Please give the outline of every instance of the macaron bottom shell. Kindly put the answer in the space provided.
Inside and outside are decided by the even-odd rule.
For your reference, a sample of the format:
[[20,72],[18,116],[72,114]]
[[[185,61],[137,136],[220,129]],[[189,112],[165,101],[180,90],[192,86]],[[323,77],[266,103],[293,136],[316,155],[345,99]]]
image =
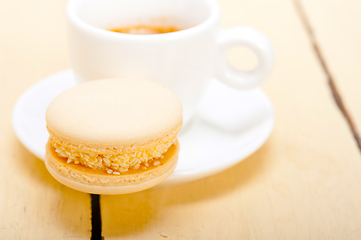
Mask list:
[[61,183],[69,187],[83,192],[97,194],[125,194],[137,192],[153,187],[163,181],[172,174],[175,168],[178,160],[179,142],[176,140],[176,144],[172,145],[163,155],[164,157],[160,160],[160,164],[144,170],[135,170],[129,171],[120,175],[112,175],[100,170],[92,169],[81,165],[71,164],[73,163],[68,164],[65,159],[58,156],[50,142],[49,141],[46,147],[46,153],[45,164],[50,174]]

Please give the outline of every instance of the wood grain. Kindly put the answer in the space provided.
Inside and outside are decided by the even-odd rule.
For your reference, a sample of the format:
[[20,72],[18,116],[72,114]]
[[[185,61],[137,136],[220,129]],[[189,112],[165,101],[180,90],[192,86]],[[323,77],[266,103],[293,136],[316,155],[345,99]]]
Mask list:
[[0,107],[1,111],[0,118],[0,150],[2,154],[0,160],[0,239],[90,239],[90,196],[70,189],[62,185],[52,178],[45,168],[44,163],[27,151],[16,138],[11,125],[11,111],[16,100],[25,89],[47,75],[68,67],[69,65],[66,42],[65,27],[65,16],[64,12],[66,1],[0,1]]
[[299,0],[300,4],[304,9],[307,17],[312,26],[315,38],[319,45],[326,64],[327,64],[334,79],[336,87],[339,91],[344,103],[345,107],[354,123],[354,128],[358,134],[359,145],[361,146],[360,132],[361,130],[361,93],[360,95],[361,83],[360,79],[361,77],[361,20],[361,2],[356,0],[347,0],[343,1],[337,0],[324,1],[318,0]]
[[[222,173],[194,183],[173,188],[152,190],[124,196],[102,196],[101,202],[103,226],[103,236],[107,239],[161,239],[160,232],[166,233],[170,239],[341,239],[360,239],[361,209],[361,195],[358,190],[361,183],[360,155],[347,122],[335,103],[327,82],[327,78],[313,50],[307,34],[296,12],[292,2],[280,0],[270,1],[259,0],[251,1],[221,0],[221,4],[223,12],[222,25],[228,27],[243,25],[257,28],[266,34],[274,45],[276,56],[276,65],[271,78],[263,87],[274,103],[276,114],[276,125],[271,137],[261,149],[243,162]],[[246,59],[232,54],[231,59],[233,64],[242,68]]]
[[[164,232],[171,239],[361,239],[361,195],[359,189],[361,182],[360,155],[347,122],[335,104],[323,70],[313,50],[306,31],[291,1],[281,0],[268,1],[264,0],[219,0],[223,11],[222,26],[227,27],[242,25],[258,28],[269,37],[275,47],[276,63],[273,74],[263,88],[273,101],[276,113],[276,125],[271,137],[263,147],[252,156],[229,170],[197,182],[173,188],[150,190],[135,194],[116,196],[101,196],[103,235],[106,239],[163,239]],[[38,0],[32,1],[15,0],[0,2],[0,141],[0,239],[90,239],[90,195],[74,191],[59,184],[47,172],[43,163],[28,152],[16,138],[11,128],[11,112],[13,105],[22,92],[41,78],[70,66],[67,49],[64,8],[67,0]],[[359,47],[355,44],[349,44],[345,47],[347,54],[336,48],[326,55],[326,60],[338,63],[329,66],[337,81],[341,75],[346,75],[351,93],[346,90],[349,100],[345,100],[356,120],[358,115],[352,110],[359,83],[356,78],[351,78],[357,72]],[[331,0],[332,11],[336,15],[342,12],[338,19],[349,29],[343,19],[356,18],[356,7],[349,16],[340,7],[341,0]],[[231,62],[241,68],[249,61],[241,56],[231,54]],[[320,43],[322,51],[340,41],[337,35],[334,40],[325,38]],[[315,1],[315,5],[308,4],[306,8],[307,13],[321,7],[321,1]],[[335,51],[340,56],[340,60],[329,60]],[[338,82],[342,96],[346,88]],[[325,23],[323,27],[315,27],[316,31],[321,28],[332,28]],[[348,43],[359,37],[346,37]],[[350,27],[358,21],[347,21]]]

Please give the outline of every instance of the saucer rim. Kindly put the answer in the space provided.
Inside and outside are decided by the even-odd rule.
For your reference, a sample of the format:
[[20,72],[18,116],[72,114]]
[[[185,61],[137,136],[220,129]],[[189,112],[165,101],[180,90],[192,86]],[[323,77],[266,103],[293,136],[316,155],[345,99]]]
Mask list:
[[17,116],[20,114],[21,110],[21,106],[26,98],[32,93],[34,89],[46,82],[53,80],[57,77],[65,74],[72,73],[72,69],[65,69],[47,76],[44,78],[38,81],[25,90],[20,96],[17,100],[13,107],[13,109],[11,117],[11,121],[13,129],[17,137],[20,141],[26,148],[29,151],[33,154],[40,160],[44,162],[44,157],[41,153],[36,150],[36,148],[33,149],[30,143],[26,140],[17,123]]
[[[241,162],[258,150],[267,140],[270,136],[274,128],[275,122],[275,115],[274,108],[270,99],[260,88],[257,88],[255,92],[261,98],[263,98],[269,111],[267,119],[265,121],[267,122],[262,134],[246,144],[246,151],[239,151],[239,154],[233,154],[225,163],[223,162],[195,169],[184,169],[179,172],[175,172],[165,181],[157,186],[158,187],[172,186],[186,183],[201,179],[215,174],[225,170]],[[25,135],[27,135],[22,133],[19,122],[18,117],[21,113],[21,107],[24,103],[24,100],[28,98],[31,93],[39,86],[49,81],[55,81],[59,77],[66,74],[73,74],[72,69],[66,69],[50,75],[35,83],[22,93],[14,105],[11,120],[13,129],[17,137],[27,150],[36,156],[39,160],[44,161],[44,157],[42,153],[37,150],[37,147],[32,145],[30,140],[29,142]]]

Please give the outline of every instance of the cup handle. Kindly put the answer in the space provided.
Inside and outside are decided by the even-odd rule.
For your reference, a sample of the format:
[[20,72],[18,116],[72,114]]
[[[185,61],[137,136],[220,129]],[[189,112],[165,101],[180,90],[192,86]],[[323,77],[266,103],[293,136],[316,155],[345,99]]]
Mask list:
[[[242,90],[249,90],[260,86],[267,78],[270,74],[274,63],[274,55],[272,46],[268,39],[260,32],[254,29],[246,27],[237,27],[225,30],[222,30],[218,39],[219,52],[218,53],[218,62],[216,66],[216,76],[224,83],[234,88]],[[230,65],[227,59],[227,55],[229,50],[237,46],[241,46],[249,48],[257,55],[258,61],[256,68],[250,71],[243,71],[236,69]]]

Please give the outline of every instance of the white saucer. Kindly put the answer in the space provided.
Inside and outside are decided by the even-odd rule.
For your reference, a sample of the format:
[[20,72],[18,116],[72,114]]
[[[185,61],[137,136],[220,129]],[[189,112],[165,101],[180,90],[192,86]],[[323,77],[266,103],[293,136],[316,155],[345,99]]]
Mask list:
[[[272,105],[268,97],[259,89],[243,92],[232,89],[214,79],[209,86],[200,105],[199,113],[188,127],[181,132],[179,138],[181,149],[178,164],[173,174],[160,185],[169,186],[189,182],[212,175],[232,166],[246,158],[260,148],[270,135],[274,125],[274,113]],[[76,84],[71,70],[65,70],[46,78],[29,88],[18,100],[13,110],[12,123],[16,134],[25,147],[39,159],[44,160],[45,152],[45,145],[48,139],[48,134],[46,129],[45,112],[48,105],[55,96]]]

